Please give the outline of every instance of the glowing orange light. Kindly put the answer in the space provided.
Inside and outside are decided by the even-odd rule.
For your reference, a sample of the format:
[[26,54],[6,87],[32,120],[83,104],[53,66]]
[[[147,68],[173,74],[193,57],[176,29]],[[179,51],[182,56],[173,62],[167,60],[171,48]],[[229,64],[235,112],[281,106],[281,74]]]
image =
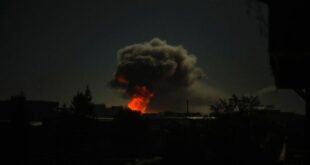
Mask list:
[[128,84],[129,82],[124,76],[120,75],[119,74],[116,78],[117,82],[121,84]]
[[149,103],[151,99],[154,95],[154,93],[149,90],[144,86],[137,86],[135,88],[132,100],[128,103],[128,107],[133,111],[142,112],[140,113],[145,113],[147,109]]

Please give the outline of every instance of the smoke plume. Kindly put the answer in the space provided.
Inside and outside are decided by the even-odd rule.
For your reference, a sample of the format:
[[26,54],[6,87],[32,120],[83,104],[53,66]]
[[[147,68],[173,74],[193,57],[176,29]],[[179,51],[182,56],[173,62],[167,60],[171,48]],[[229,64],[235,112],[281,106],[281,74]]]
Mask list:
[[260,97],[264,97],[266,95],[273,93],[275,93],[277,90],[276,86],[272,85],[268,86],[267,86],[255,92],[254,95],[256,95]]
[[[176,111],[185,110],[186,99],[194,99],[192,103],[199,102],[199,104],[209,104],[208,98],[205,98],[206,95],[202,92],[205,88],[201,86],[200,80],[204,77],[204,73],[202,69],[196,66],[196,57],[190,53],[182,46],[174,46],[167,44],[167,42],[158,38],[154,38],[148,42],[135,44],[124,47],[117,52],[118,60],[117,70],[113,79],[110,83],[111,87],[124,89],[126,95],[132,97],[138,97],[139,93],[148,94],[149,101],[147,101],[148,107],[147,109],[151,111]],[[137,91],[137,89],[141,89],[143,86],[143,91]],[[197,87],[202,89],[200,91]]]

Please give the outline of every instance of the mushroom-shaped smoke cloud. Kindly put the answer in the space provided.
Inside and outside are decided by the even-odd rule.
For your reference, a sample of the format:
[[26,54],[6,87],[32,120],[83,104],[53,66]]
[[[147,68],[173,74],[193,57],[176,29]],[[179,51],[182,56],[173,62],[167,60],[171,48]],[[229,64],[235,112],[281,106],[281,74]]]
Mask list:
[[[200,103],[202,99],[200,96],[202,92],[196,89],[194,84],[195,84],[204,77],[204,72],[200,68],[196,66],[196,57],[188,52],[183,46],[174,46],[167,44],[167,42],[157,38],[155,38],[148,42],[135,44],[127,46],[119,50],[117,54],[118,56],[118,63],[116,72],[114,77],[110,83],[111,87],[124,89],[126,95],[131,96],[132,98],[128,105],[132,110],[143,112],[147,109],[151,111],[176,111],[182,109],[184,110],[184,105],[179,102],[185,102],[188,97],[196,98]],[[201,87],[201,83],[197,86]]]

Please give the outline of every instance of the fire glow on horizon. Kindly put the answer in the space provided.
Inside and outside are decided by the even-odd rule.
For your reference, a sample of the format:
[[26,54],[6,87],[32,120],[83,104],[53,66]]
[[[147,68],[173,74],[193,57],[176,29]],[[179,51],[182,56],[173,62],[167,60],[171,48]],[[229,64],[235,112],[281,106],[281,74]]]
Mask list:
[[151,99],[154,95],[154,93],[149,90],[144,86],[138,86],[134,88],[136,89],[135,90],[132,99],[128,104],[128,107],[133,111],[137,111],[143,113],[145,113],[149,104],[149,103]]
[[[154,93],[145,86],[136,86],[133,91],[132,97],[131,101],[128,104],[128,108],[133,111],[136,111],[141,113],[145,113],[150,102],[152,97],[154,96]],[[124,76],[120,75],[115,79],[121,84],[126,85],[130,84],[129,83],[129,82]]]

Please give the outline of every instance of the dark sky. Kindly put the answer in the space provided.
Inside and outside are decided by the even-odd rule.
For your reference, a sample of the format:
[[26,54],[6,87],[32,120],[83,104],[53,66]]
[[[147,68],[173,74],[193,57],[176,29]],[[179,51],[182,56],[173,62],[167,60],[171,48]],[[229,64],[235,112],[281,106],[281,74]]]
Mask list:
[[[303,113],[304,103],[295,93],[289,90],[282,90],[274,91],[274,82],[268,59],[268,37],[260,32],[259,23],[255,9],[248,13],[249,5],[243,0],[229,0],[181,1],[147,0],[141,0],[121,1],[117,0],[107,1],[78,1],[60,0],[46,1],[36,0],[23,2],[19,0],[0,1],[0,17],[1,23],[0,30],[0,99],[6,99],[22,90],[24,91],[29,99],[52,100],[68,103],[77,90],[83,90],[88,83],[93,93],[94,102],[99,103],[105,103],[109,105],[125,105],[128,100],[121,99],[118,94],[107,86],[107,82],[112,79],[115,72],[117,61],[116,53],[118,49],[130,44],[148,41],[156,36],[172,45],[182,45],[198,58],[198,65],[205,70],[207,77],[203,82],[213,89],[211,93],[215,95],[218,93],[229,96],[233,93],[240,94],[260,94],[263,103],[273,103],[281,110]],[[259,4],[262,16],[267,19],[267,6]],[[207,112],[208,107],[204,107],[198,111]]]

